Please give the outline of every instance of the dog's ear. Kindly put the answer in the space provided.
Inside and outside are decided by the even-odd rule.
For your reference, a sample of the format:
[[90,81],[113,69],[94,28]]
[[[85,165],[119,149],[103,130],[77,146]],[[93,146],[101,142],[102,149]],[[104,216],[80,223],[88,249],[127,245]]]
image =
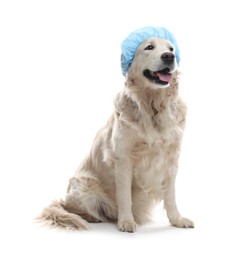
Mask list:
[[121,67],[123,76],[126,76],[127,73],[131,63],[128,63],[125,59],[124,55],[122,53],[121,56],[121,60],[120,58],[121,62]]

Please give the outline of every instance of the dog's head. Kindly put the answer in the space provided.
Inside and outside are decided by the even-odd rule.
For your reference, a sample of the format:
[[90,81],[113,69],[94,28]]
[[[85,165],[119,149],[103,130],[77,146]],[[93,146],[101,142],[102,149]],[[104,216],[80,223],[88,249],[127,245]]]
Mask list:
[[168,87],[173,77],[173,73],[177,70],[177,63],[175,53],[175,49],[172,43],[166,39],[158,38],[151,38],[144,41],[138,48],[136,52],[128,73],[131,77],[139,80],[143,83],[150,85],[155,88],[163,88]]
[[180,60],[180,54],[178,46],[175,38],[171,32],[166,29],[162,27],[144,27],[134,31],[122,42],[121,47],[122,51],[121,58],[121,67],[123,75],[128,77],[131,82],[147,85],[153,88],[164,88],[169,86],[176,73],[175,72]]

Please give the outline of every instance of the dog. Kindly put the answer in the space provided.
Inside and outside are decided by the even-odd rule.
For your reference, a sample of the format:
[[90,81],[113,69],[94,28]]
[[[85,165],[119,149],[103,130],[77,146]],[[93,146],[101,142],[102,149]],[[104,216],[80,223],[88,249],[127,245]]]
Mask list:
[[74,176],[70,179],[65,200],[54,201],[51,205],[44,209],[39,219],[53,226],[66,229],[81,230],[90,228],[88,222],[116,222],[119,230],[125,232],[136,232],[137,225],[147,222],[150,218],[151,209],[158,202],[163,201],[167,216],[172,226],[183,228],[194,228],[194,223],[190,220],[181,216],[176,205],[175,194],[175,183],[178,167],[178,162],[183,132],[185,126],[186,106],[178,94],[179,80],[179,74],[174,47],[169,40],[158,37],[152,37],[144,40],[137,49],[132,62],[128,69],[124,88],[114,99],[114,111],[104,127],[97,133],[89,153],[79,167]]

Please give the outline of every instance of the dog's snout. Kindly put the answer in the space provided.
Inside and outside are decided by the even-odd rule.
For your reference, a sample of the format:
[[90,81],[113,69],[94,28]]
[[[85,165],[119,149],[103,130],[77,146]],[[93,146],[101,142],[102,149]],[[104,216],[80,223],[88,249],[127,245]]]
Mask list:
[[175,57],[175,55],[171,52],[166,52],[162,54],[161,57],[162,61],[166,63],[170,63],[174,61]]

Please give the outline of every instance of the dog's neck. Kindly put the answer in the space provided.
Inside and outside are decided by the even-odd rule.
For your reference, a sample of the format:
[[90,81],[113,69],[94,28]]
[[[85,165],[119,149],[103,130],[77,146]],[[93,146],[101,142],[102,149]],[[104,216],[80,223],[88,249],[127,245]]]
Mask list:
[[161,89],[155,89],[151,87],[153,86],[142,85],[136,84],[137,80],[130,76],[127,76],[126,83],[126,88],[129,93],[129,94],[133,100],[137,103],[140,109],[144,109],[147,112],[151,114],[152,113],[155,115],[161,112],[172,105],[173,105],[177,102],[178,98],[178,85],[179,85],[177,72],[172,79],[169,87]]

